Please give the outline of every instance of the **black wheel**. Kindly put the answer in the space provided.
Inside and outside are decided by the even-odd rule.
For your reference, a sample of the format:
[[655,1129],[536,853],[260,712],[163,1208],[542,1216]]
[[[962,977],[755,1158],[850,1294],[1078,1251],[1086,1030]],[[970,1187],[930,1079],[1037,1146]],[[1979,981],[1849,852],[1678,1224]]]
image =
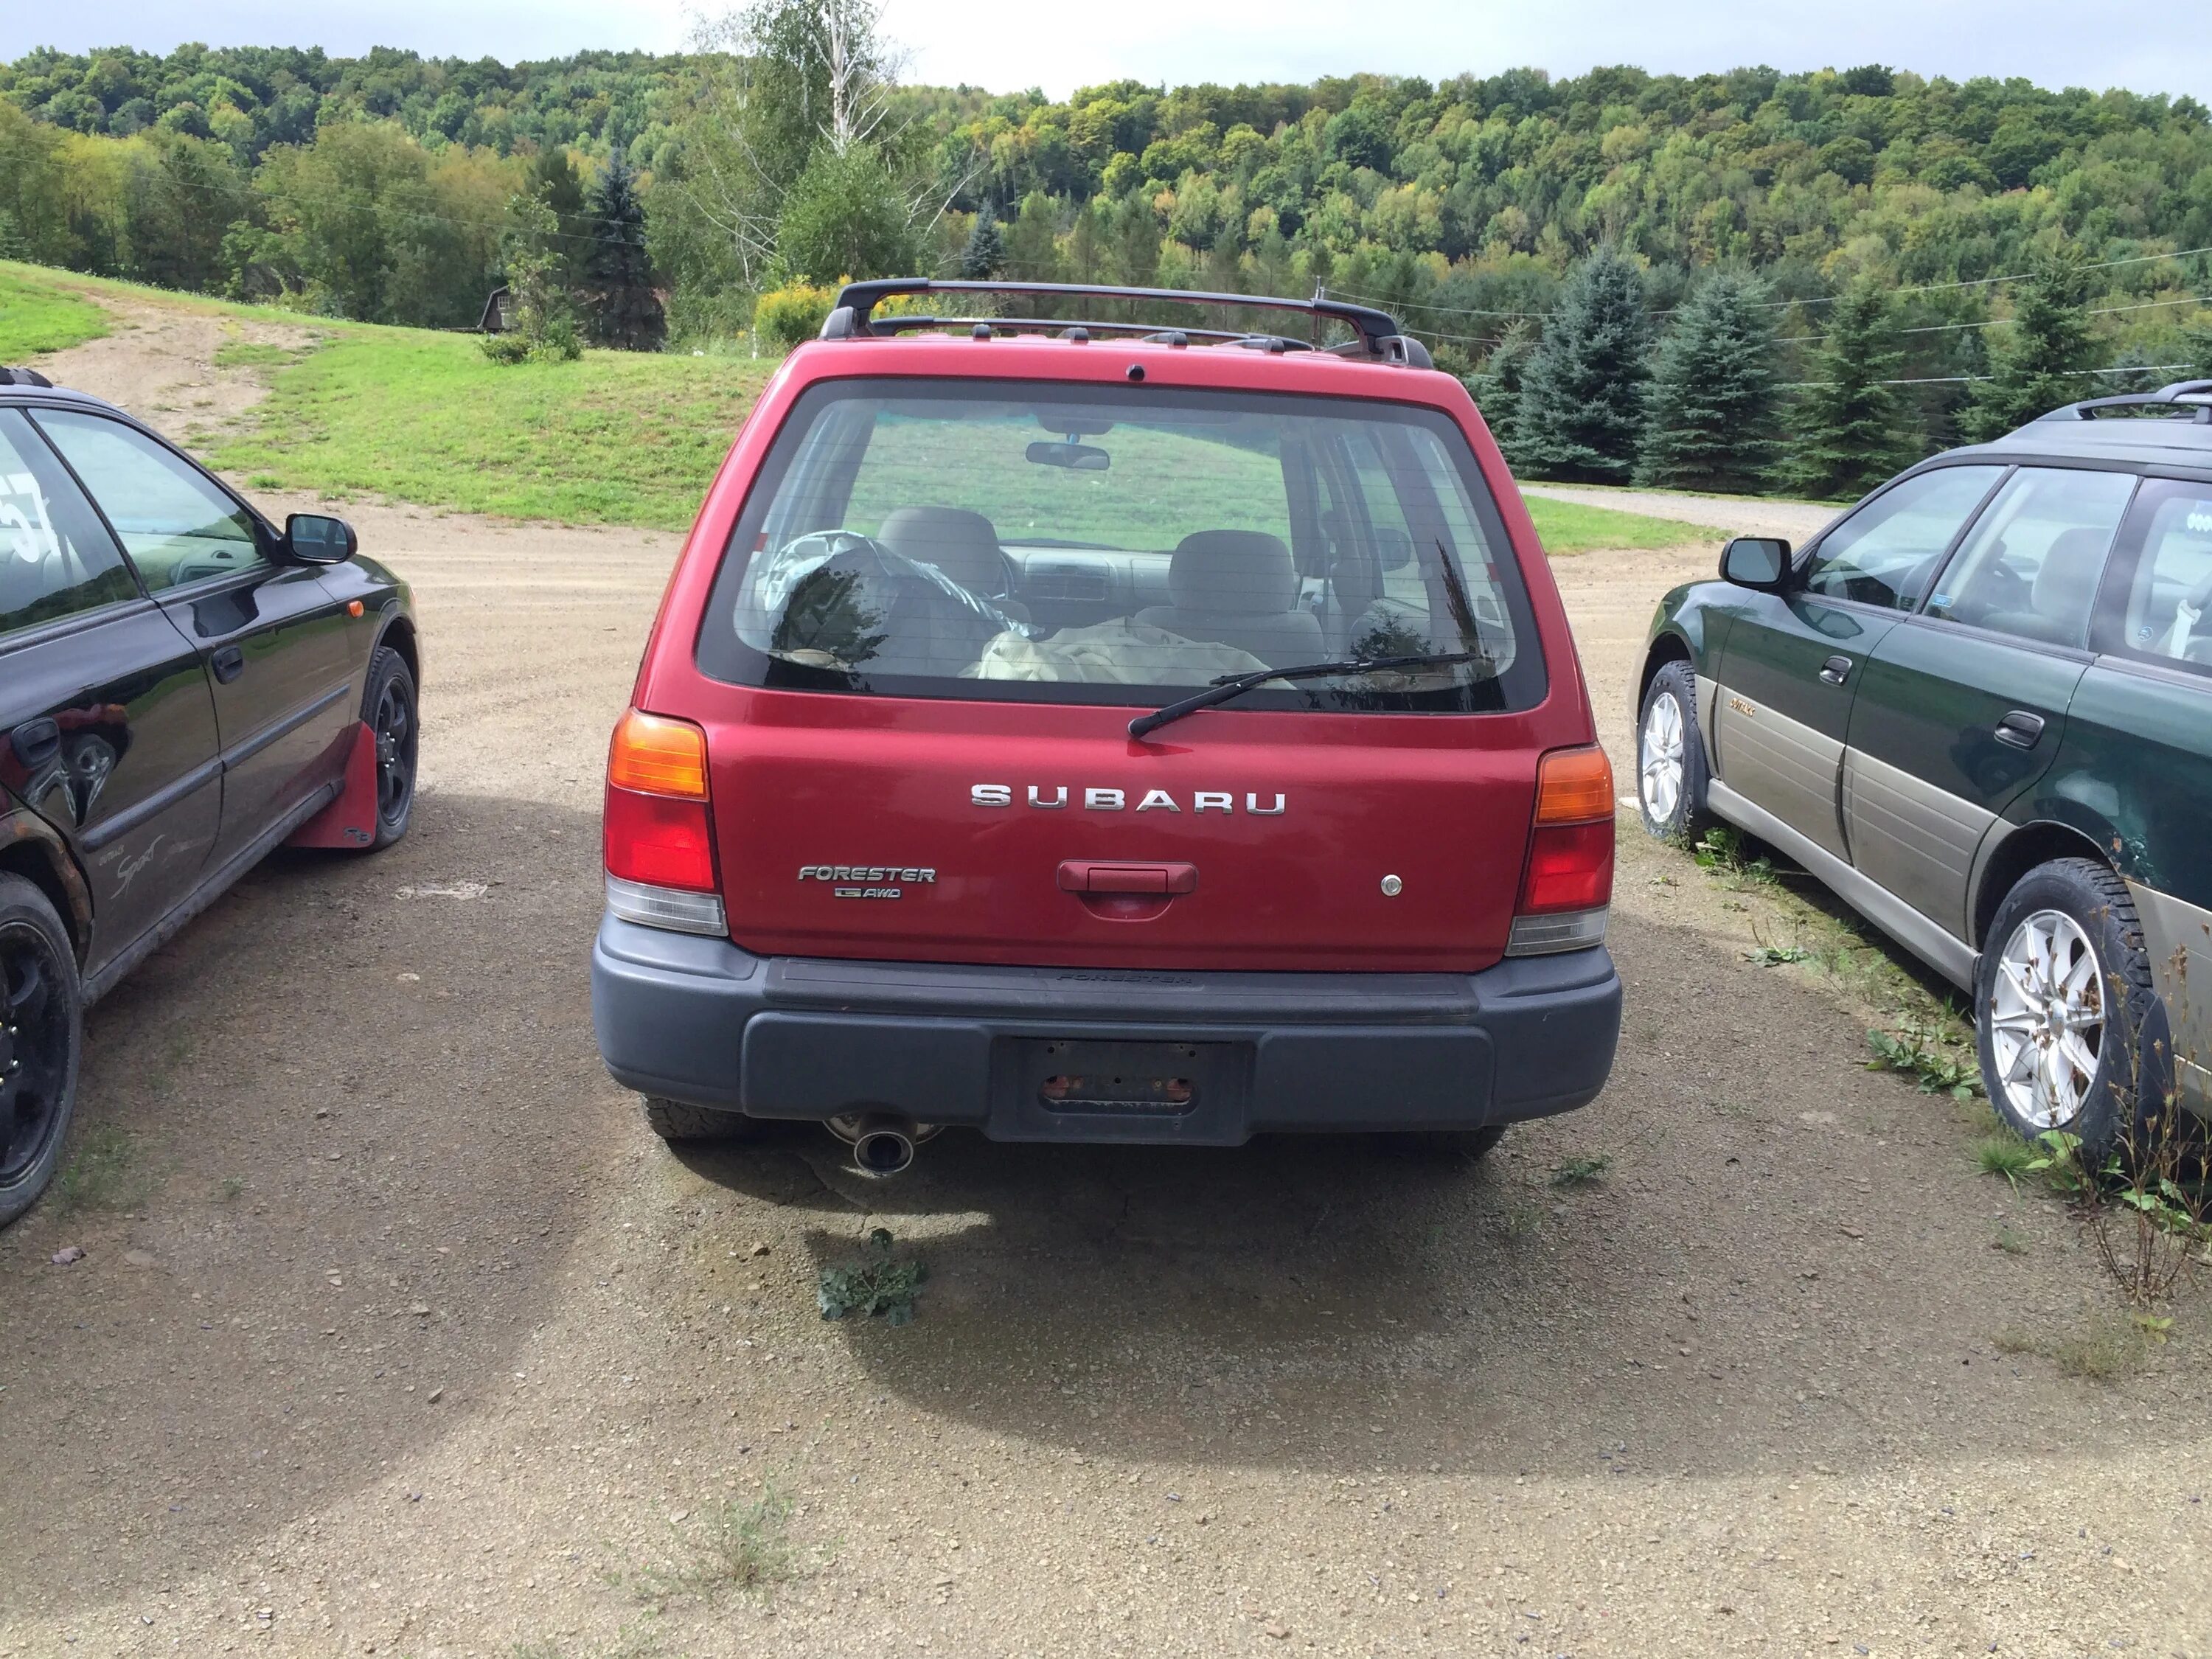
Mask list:
[[1394,1150],[1411,1155],[1431,1158],[1459,1158],[1472,1161],[1484,1157],[1498,1145],[1506,1131],[1504,1125],[1489,1125],[1470,1130],[1391,1132],[1385,1139]]
[[31,883],[14,874],[0,874],[0,1225],[12,1221],[32,1206],[52,1176],[73,1110],[82,1045],[82,1000],[75,957],[67,929],[45,895]]
[[650,1128],[665,1141],[674,1142],[745,1140],[758,1138],[763,1127],[761,1121],[738,1112],[702,1107],[650,1097],[643,1098],[644,1115]]
[[1663,665],[1648,687],[1638,719],[1636,759],[1638,799],[1645,828],[1655,837],[1696,839],[1718,822],[1705,808],[1711,773],[1698,722],[1694,672],[1688,663],[1675,660]]
[[2135,1149],[2157,1103],[2145,1103],[2137,1069],[2139,1033],[2156,997],[2142,924],[2125,884],[2111,869],[2090,859],[2065,859],[2042,865],[2021,878],[2001,903],[1984,941],[1977,992],[1978,1051],[1985,1090],[1995,1109],[2025,1139],[2056,1129],[2081,1138],[2082,1159],[2092,1170]]
[[374,737],[377,793],[377,828],[368,850],[380,849],[399,841],[407,832],[415,798],[419,738],[418,708],[415,681],[404,659],[390,647],[379,647],[372,658],[362,714]]

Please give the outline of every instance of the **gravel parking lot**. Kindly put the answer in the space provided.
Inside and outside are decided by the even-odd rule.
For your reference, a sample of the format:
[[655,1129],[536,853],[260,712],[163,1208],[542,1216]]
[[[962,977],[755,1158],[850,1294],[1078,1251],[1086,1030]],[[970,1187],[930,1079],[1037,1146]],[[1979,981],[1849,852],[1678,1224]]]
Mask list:
[[[599,769],[676,544],[653,534],[509,525],[350,503],[364,544],[415,582],[426,632],[423,785],[414,836],[383,858],[280,854],[94,1011],[80,1114],[76,1208],[52,1197],[0,1243],[0,1654],[866,1655],[2212,1653],[2212,1320],[2191,1300],[2137,1373],[2100,1382],[2022,1349],[2089,1340],[2125,1317],[2063,1208],[1974,1172],[1966,1109],[1862,1067],[1864,1018],[1814,976],[1745,959],[1775,913],[1624,826],[1613,943],[1629,991],[1620,1063],[1595,1106],[1511,1134],[1487,1164],[1444,1167],[1337,1142],[1261,1142],[1234,1153],[1003,1146],[947,1134],[898,1183],[862,1183],[819,1131],[738,1154],[671,1156],[598,1066],[588,1021],[586,956],[597,915]],[[1557,566],[1617,769],[1628,775],[1626,691],[1656,596],[1712,562],[1705,550],[1585,556]],[[857,1255],[876,1226],[930,1267],[915,1324],[824,1323],[814,1307],[817,1269]],[[767,1486],[786,1496],[756,1547],[720,1527]],[[1596,1181],[1554,1184],[1573,1158],[1607,1160]],[[751,1565],[781,1580],[755,1593],[729,1582]]]

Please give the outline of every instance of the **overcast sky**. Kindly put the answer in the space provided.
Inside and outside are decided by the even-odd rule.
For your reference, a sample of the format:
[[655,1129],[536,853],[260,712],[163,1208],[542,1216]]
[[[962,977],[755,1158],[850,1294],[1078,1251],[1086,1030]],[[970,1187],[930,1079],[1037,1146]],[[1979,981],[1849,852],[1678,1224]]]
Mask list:
[[[1762,63],[1786,70],[1881,62],[1929,74],[2021,76],[2048,86],[2124,87],[2212,99],[2212,23],[2195,0],[1856,0],[1805,7],[1778,0],[1121,0],[1103,8],[1024,0],[887,0],[889,30],[912,54],[908,79],[1065,94],[1076,86],[1127,76],[1151,82],[1294,81],[1362,70],[1443,77],[1532,64],[1566,76],[1600,64],[1635,64],[1657,72],[1692,72]],[[115,43],[165,51],[179,43],[316,45],[349,56],[376,44],[513,62],[593,47],[676,48],[684,42],[697,0],[84,0],[65,8],[0,0],[0,58],[45,44],[75,51]]]

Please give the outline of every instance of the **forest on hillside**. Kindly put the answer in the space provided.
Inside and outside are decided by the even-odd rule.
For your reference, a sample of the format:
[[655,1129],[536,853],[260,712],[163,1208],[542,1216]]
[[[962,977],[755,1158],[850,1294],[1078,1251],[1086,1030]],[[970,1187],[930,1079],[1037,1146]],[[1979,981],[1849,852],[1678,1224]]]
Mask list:
[[[682,343],[803,331],[823,284],[897,270],[1347,296],[1392,307],[1470,383],[1522,464],[1565,476],[1703,476],[1644,465],[1654,422],[1778,416],[1866,389],[1873,403],[1824,418],[1893,433],[1858,471],[2011,419],[2036,398],[2090,395],[2212,369],[2212,111],[2192,99],[1925,76],[1880,66],[1673,76],[1617,67],[1556,80],[1534,69],[1440,80],[1355,75],[1304,85],[1085,88],[1067,99],[899,85],[869,0],[756,0],[679,56],[602,52],[527,64],[271,48],[31,54],[0,67],[0,255],[372,320],[462,328],[518,270],[555,298],[651,284],[653,319],[586,331],[620,344]],[[1521,399],[1602,404],[1619,432],[1545,436]]]

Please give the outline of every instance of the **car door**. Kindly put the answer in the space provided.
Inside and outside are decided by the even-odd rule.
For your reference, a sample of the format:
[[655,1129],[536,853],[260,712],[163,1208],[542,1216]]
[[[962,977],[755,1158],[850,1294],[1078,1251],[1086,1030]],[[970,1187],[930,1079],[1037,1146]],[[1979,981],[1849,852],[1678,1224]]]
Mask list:
[[53,826],[76,854],[91,893],[94,915],[86,969],[94,975],[192,892],[217,838],[221,791],[216,712],[200,653],[146,596],[105,526],[58,459],[20,411],[0,409],[0,785]]
[[1782,592],[1746,592],[1734,605],[1717,666],[1714,719],[1714,764],[1721,781],[1831,853],[1845,854],[1838,791],[1858,669],[1923,592],[1959,532],[2002,474],[2002,467],[1965,465],[1906,477],[1867,501],[1820,538]]
[[264,847],[343,766],[345,743],[359,715],[345,604],[320,580],[315,567],[281,561],[274,533],[203,471],[157,440],[119,420],[76,411],[41,411],[36,417],[113,527],[151,596],[204,655],[212,678],[223,771],[222,824],[216,855],[218,867]]
[[2087,642],[2091,614],[2110,548],[2138,480],[2131,472],[2030,465],[2012,472],[1978,515],[1918,613],[1886,634],[1861,672],[1844,764],[1843,802],[1850,855],[1856,867],[1960,940],[1969,939],[1969,879],[1980,842],[2013,801],[2047,770],[2061,743],[2069,704],[2092,659]]

